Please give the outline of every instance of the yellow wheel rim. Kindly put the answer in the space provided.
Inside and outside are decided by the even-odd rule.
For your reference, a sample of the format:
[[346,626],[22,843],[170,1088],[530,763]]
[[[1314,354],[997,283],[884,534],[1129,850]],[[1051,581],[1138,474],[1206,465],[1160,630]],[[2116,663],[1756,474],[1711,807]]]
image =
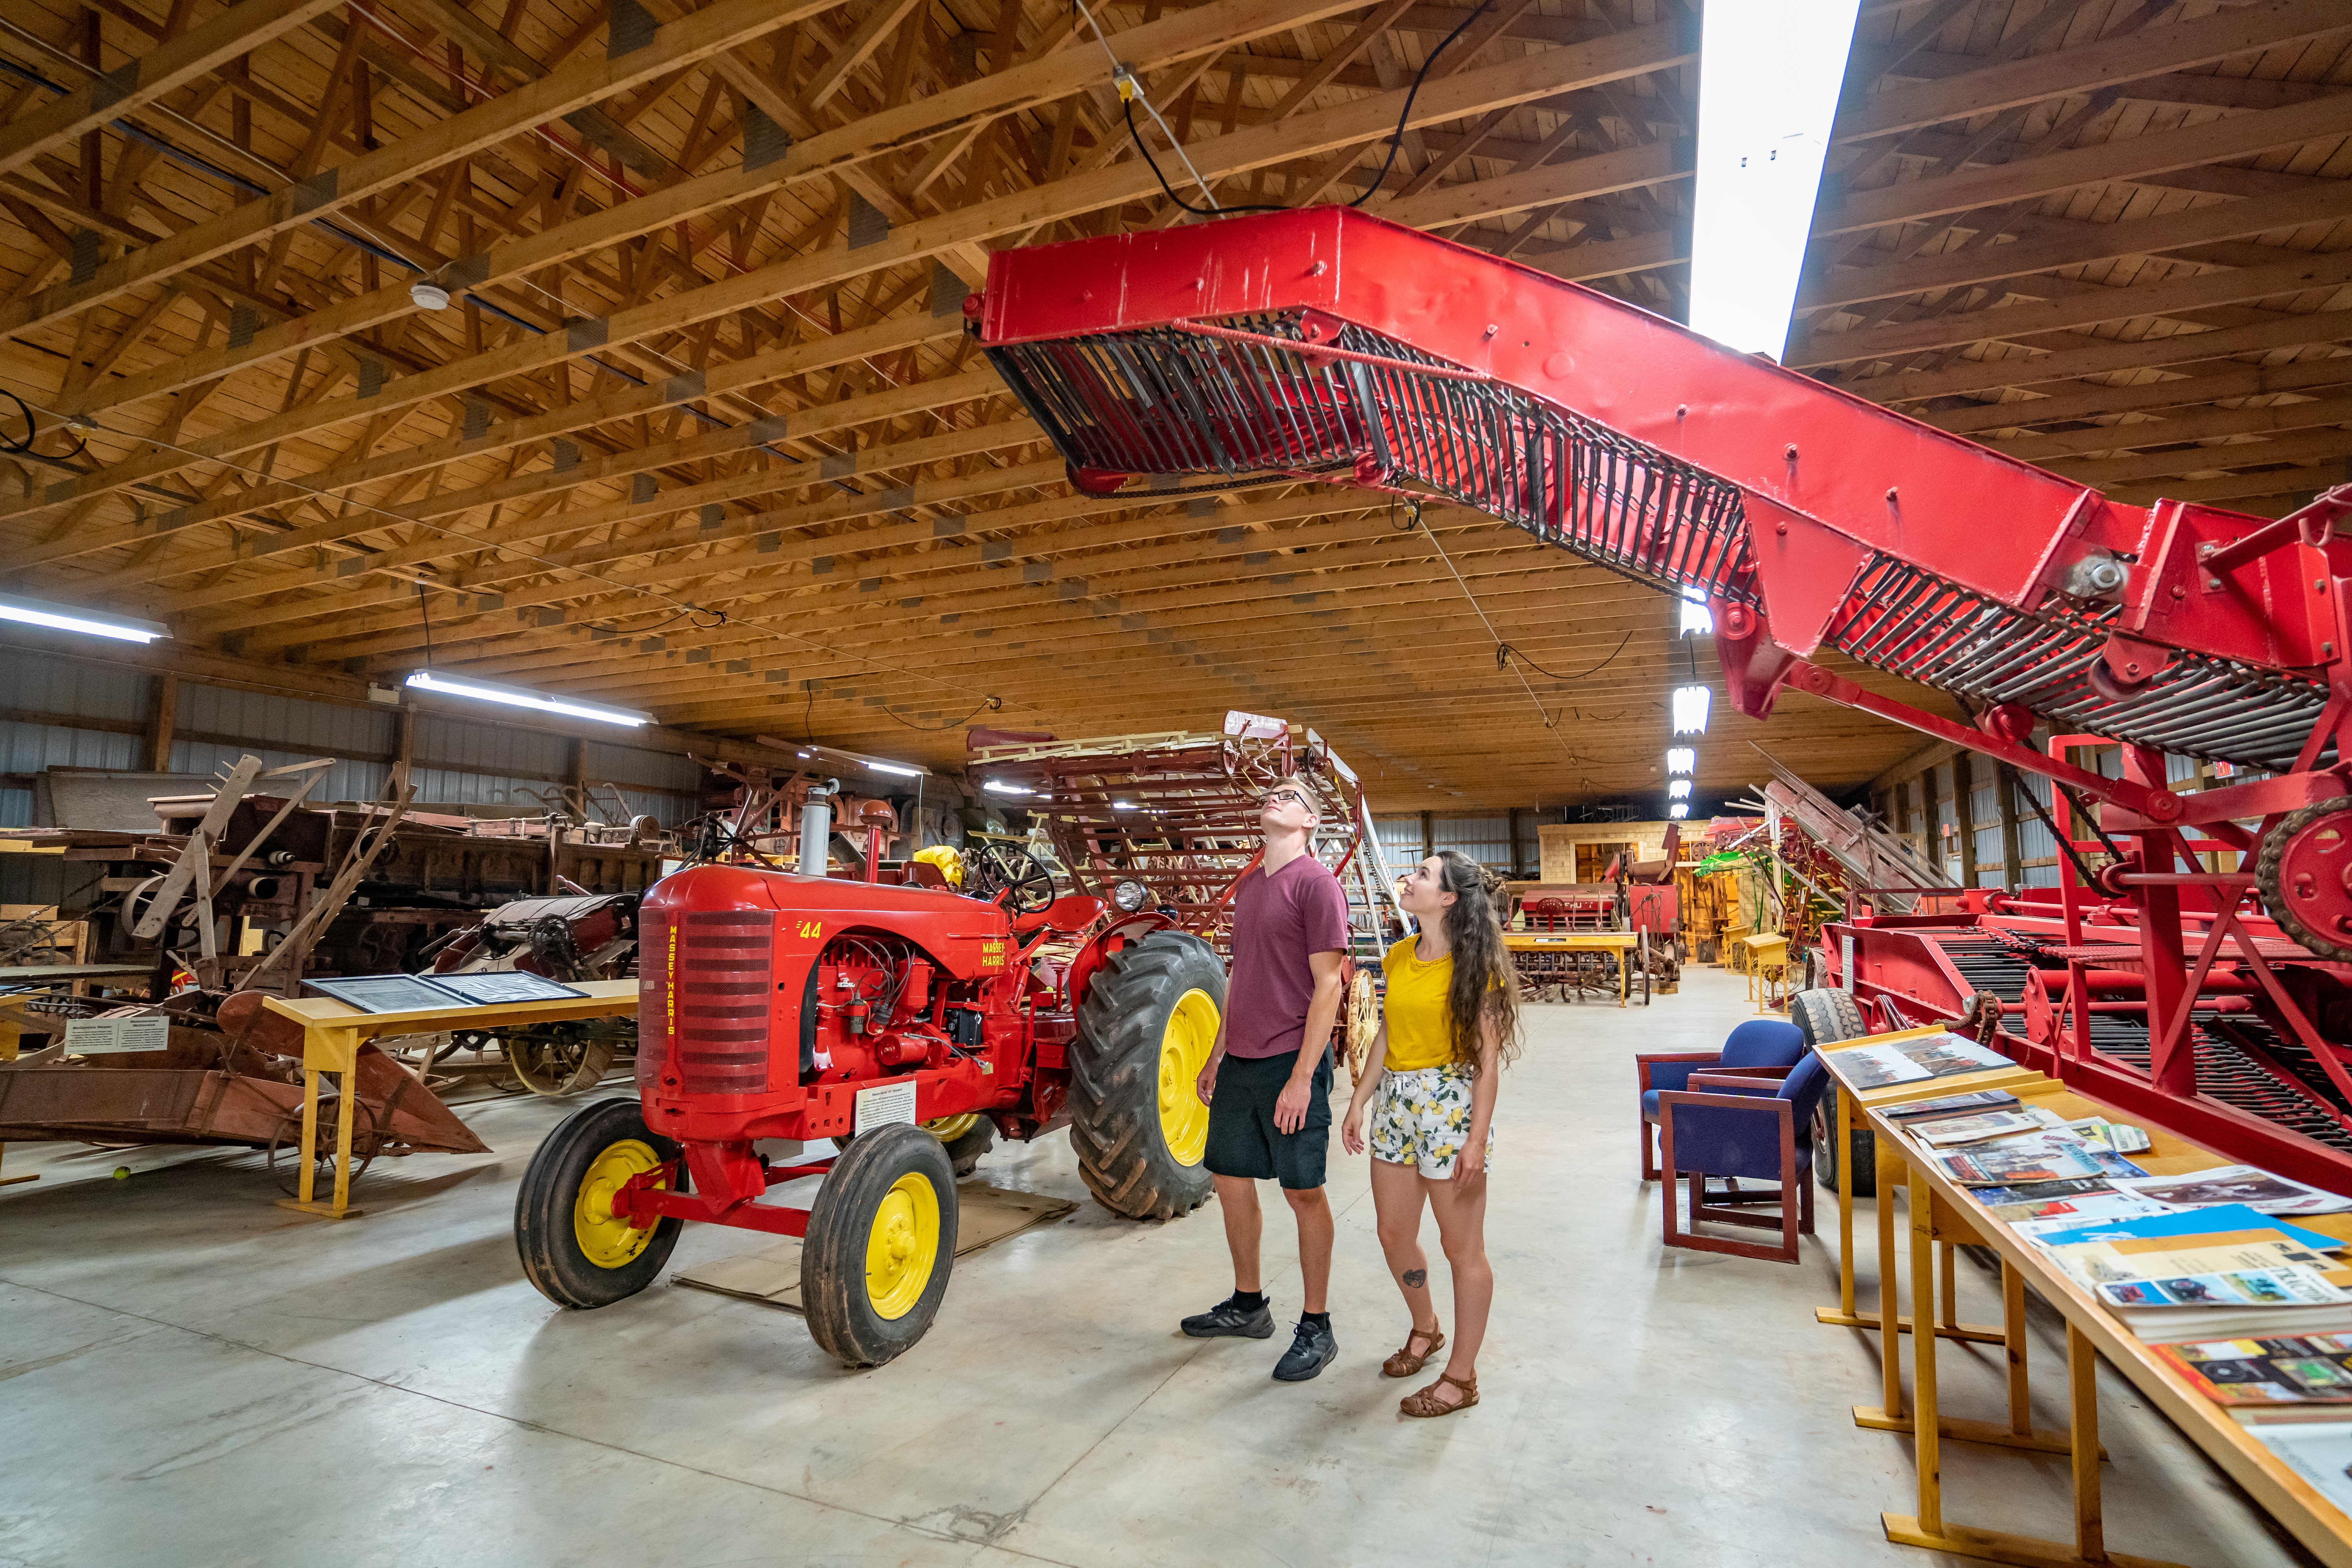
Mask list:
[[981,1120],[981,1113],[975,1111],[954,1116],[940,1118],[922,1124],[925,1130],[930,1132],[943,1143],[951,1143],[970,1133]]
[[866,1279],[870,1303],[877,1315],[888,1321],[903,1317],[919,1303],[930,1279],[938,1258],[941,1228],[940,1204],[932,1183],[919,1173],[910,1172],[899,1177],[884,1196],[872,1223],[866,1254]]
[[634,1176],[658,1169],[664,1163],[650,1146],[638,1140],[624,1140],[607,1147],[593,1161],[581,1184],[573,1214],[575,1237],[588,1262],[604,1268],[618,1268],[635,1259],[651,1241],[656,1227],[633,1228],[614,1212],[614,1200],[621,1188]]
[[1198,1094],[1198,1077],[1212,1053],[1219,1026],[1218,1007],[1207,993],[1197,988],[1186,992],[1176,1004],[1163,1030],[1158,1074],[1158,1106],[1163,1137],[1171,1153],[1181,1164],[1198,1165],[1204,1154],[1210,1111]]

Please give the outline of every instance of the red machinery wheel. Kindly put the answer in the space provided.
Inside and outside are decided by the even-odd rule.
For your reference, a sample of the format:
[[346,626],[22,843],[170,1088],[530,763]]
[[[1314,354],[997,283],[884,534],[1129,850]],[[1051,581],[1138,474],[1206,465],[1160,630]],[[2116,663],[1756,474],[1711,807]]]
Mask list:
[[2257,886],[2271,914],[2287,934],[2320,958],[2352,962],[2352,799],[2339,799],[2299,809],[2286,816],[2263,837],[2256,868]]

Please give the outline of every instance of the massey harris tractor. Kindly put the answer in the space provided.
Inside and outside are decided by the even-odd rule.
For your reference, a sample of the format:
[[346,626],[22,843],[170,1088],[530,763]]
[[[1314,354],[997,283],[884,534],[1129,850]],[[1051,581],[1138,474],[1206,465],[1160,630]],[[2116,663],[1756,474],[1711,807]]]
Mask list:
[[[1195,1087],[1216,1035],[1226,987],[1224,966],[1209,943],[1154,911],[1113,920],[1106,901],[1017,880],[992,897],[709,863],[665,878],[641,906],[636,1100],[602,1100],[566,1121],[538,1149],[520,1190],[515,1229],[525,1272],[540,1291],[565,1308],[604,1307],[652,1284],[689,1218],[804,1238],[801,1283],[809,1330],[821,1347],[851,1366],[887,1363],[923,1337],[948,1286],[958,1228],[957,1174],[998,1131],[1027,1141],[1068,1125],[1086,1184],[1107,1208],[1135,1219],[1180,1217],[1207,1199],[1206,1109]],[[776,1164],[755,1147],[761,1140],[847,1140],[837,1159]],[[768,1188],[823,1173],[812,1208],[761,1202]],[[1036,963],[1042,946],[1085,939],[1066,966]]]

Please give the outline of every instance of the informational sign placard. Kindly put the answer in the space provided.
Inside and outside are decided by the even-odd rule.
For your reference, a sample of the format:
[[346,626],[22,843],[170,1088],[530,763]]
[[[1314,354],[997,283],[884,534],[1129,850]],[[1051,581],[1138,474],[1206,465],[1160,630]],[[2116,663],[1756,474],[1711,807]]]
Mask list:
[[915,1121],[916,1089],[912,1080],[860,1089],[856,1095],[853,1135],[861,1136],[874,1128],[898,1123],[911,1124]]
[[169,1047],[169,1017],[163,1014],[71,1019],[67,1024],[65,1046],[69,1055],[89,1055],[118,1052],[163,1050]]

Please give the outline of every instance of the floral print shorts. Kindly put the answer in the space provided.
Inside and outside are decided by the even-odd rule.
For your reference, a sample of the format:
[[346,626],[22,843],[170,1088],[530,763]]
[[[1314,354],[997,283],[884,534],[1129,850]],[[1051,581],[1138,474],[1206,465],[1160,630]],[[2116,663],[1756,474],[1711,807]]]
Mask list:
[[[1422,1175],[1433,1179],[1451,1179],[1472,1118],[1472,1075],[1463,1067],[1449,1065],[1402,1072],[1385,1072],[1377,1089],[1370,1120],[1369,1144],[1371,1156],[1390,1163],[1415,1166]],[[1493,1164],[1493,1133],[1490,1126],[1485,1145],[1487,1168]]]

